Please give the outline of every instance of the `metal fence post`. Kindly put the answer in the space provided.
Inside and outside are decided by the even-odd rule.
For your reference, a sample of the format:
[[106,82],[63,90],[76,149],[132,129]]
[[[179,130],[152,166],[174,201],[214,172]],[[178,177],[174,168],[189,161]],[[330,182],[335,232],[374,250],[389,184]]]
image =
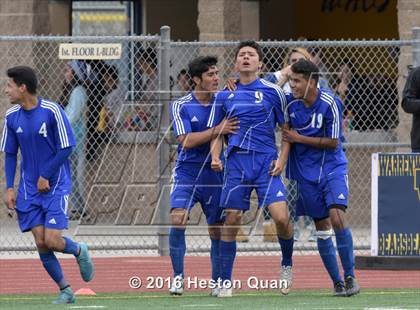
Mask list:
[[161,195],[160,200],[158,217],[160,226],[158,232],[158,247],[159,255],[164,256],[169,255],[169,249],[168,228],[166,224],[169,223],[169,192],[167,191],[169,184],[169,174],[168,172],[170,156],[170,146],[167,142],[166,144],[164,135],[167,134],[170,123],[169,117],[170,83],[170,26],[162,26],[160,29],[160,49],[159,84],[159,92],[160,104],[162,105],[161,116],[160,137],[159,141],[164,141],[159,144],[159,169],[160,191]]
[[418,42],[414,42],[413,45],[412,52],[413,50],[413,67],[415,67],[420,66],[420,27],[413,27],[412,30],[412,36],[413,40],[415,40]]

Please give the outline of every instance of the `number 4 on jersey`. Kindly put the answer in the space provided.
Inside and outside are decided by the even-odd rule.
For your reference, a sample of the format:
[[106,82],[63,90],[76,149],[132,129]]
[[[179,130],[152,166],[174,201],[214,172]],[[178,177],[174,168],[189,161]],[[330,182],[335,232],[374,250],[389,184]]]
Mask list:
[[46,138],[47,136],[47,131],[46,124],[47,123],[43,122],[39,130],[39,134]]

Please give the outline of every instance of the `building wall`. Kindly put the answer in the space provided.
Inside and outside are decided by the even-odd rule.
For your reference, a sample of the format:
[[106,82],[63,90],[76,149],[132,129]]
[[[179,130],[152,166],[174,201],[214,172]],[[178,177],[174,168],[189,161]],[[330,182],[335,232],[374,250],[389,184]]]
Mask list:
[[261,39],[286,40],[302,37],[317,39],[398,39],[398,27],[397,6],[398,0],[378,0],[374,1],[360,0],[284,0],[280,1],[272,0],[260,0],[260,7],[261,12],[260,19]]
[[143,15],[145,15],[145,23],[146,29],[142,32],[145,34],[159,34],[161,26],[166,25],[171,26],[171,36],[173,40],[195,41],[199,39],[199,31],[197,23],[198,15],[198,0],[142,0],[144,3],[143,7],[145,11]]

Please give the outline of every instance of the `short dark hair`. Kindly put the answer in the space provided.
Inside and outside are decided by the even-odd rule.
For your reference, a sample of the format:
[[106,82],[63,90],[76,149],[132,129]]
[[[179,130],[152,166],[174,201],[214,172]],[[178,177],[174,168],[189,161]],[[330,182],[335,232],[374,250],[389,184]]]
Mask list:
[[178,79],[183,75],[187,75],[188,74],[186,69],[182,69],[182,71],[181,69],[177,76],[177,80]]
[[308,60],[304,59],[300,59],[300,60],[293,64],[291,67],[292,72],[298,74],[302,74],[305,78],[306,80],[313,79],[314,79],[317,84],[318,82],[320,73],[318,67],[312,62]]
[[251,40],[247,40],[245,41],[241,41],[236,48],[235,53],[235,60],[238,55],[241,48],[242,49],[244,47],[250,47],[255,49],[259,57],[259,60],[262,61],[263,59],[263,54],[261,46],[255,41]]
[[26,85],[27,91],[31,94],[36,94],[37,86],[38,82],[37,77],[35,72],[31,67],[25,66],[14,66],[16,67],[9,68],[7,71],[7,76],[12,79],[19,86],[24,85],[22,84]]
[[216,65],[218,61],[217,57],[215,56],[199,56],[191,61],[188,65],[188,73],[191,78],[195,77],[199,77],[201,79],[203,73],[207,72],[210,68],[211,67]]

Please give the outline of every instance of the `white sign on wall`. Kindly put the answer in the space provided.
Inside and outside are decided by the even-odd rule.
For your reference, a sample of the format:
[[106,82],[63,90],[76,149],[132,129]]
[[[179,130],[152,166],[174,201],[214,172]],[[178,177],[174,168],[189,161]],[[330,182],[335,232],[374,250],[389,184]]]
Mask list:
[[116,59],[120,59],[122,54],[122,47],[121,43],[103,44],[65,43],[59,45],[59,59],[67,59],[71,60],[75,59],[86,60],[99,60]]

